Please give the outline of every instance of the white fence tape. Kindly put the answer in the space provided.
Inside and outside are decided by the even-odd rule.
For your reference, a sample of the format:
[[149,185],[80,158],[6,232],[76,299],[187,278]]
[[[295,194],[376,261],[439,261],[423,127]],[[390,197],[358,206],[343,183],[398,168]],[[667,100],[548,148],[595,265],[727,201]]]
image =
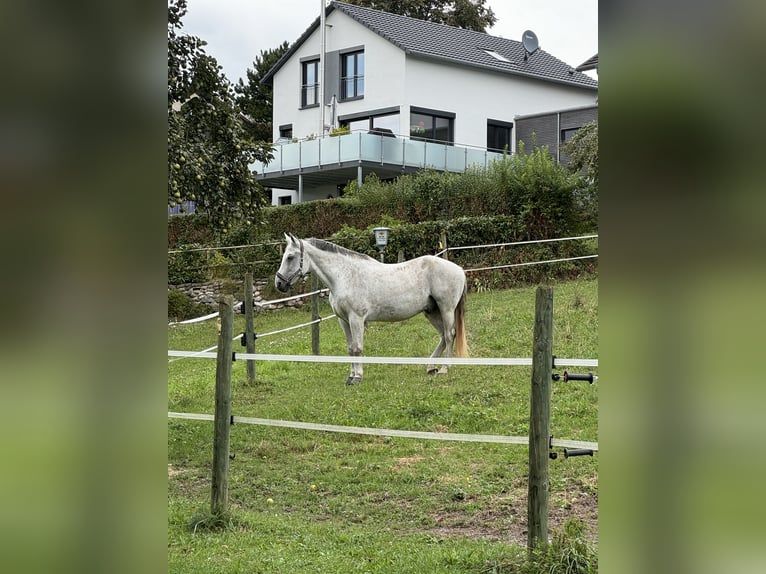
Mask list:
[[335,313],[325,317],[321,317],[315,320],[301,324],[273,331],[264,333],[256,333],[256,338],[260,338],[290,331],[296,329],[305,327],[336,317]]
[[[323,355],[292,355],[235,353],[235,359],[246,360],[288,362],[341,363],[346,364],[352,362],[371,364],[387,364],[428,365],[433,364],[499,366],[532,366],[532,358],[462,358],[456,357],[448,358],[444,357],[433,359],[429,357],[386,357],[364,356],[359,357]],[[573,359],[556,357],[554,365],[557,369],[565,366],[588,367],[598,367],[598,359]],[[168,356],[181,357],[216,358],[218,353],[168,350]]]
[[[525,436],[513,436],[469,434],[417,431],[334,425],[234,416],[232,422],[267,426],[307,430],[388,437],[398,437],[431,440],[528,445],[529,438]],[[581,441],[563,440],[553,438],[551,445],[556,447],[573,448],[580,448],[598,450],[598,443]],[[214,421],[214,415],[186,413],[168,412],[168,418]]]
[[447,251],[469,250],[471,249],[492,248],[521,245],[543,243],[563,241],[589,239],[598,237],[599,236],[596,234],[582,236],[559,238],[536,240],[532,240],[512,242],[480,245],[453,247],[449,247],[440,251],[435,254],[437,256],[441,255]]
[[541,261],[512,264],[501,265],[480,268],[468,269],[465,270],[466,273],[498,269],[526,266],[550,263],[562,262],[585,259],[598,258],[598,255],[590,255],[586,256],[581,256],[568,258],[564,258]]
[[268,301],[253,302],[255,306],[263,307],[280,303],[289,301],[308,297],[317,294],[330,291],[326,287],[325,289],[321,289],[307,293],[297,295],[280,299]]

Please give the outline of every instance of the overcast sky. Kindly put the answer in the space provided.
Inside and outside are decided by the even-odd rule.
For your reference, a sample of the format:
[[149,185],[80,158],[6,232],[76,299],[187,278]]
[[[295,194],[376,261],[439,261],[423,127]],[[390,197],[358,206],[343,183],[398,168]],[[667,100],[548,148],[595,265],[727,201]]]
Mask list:
[[[234,83],[246,73],[247,68],[253,68],[253,61],[260,51],[275,48],[285,41],[294,42],[320,13],[322,0],[187,0],[188,12],[183,19],[184,31],[207,42],[206,52],[217,59],[227,77]],[[598,52],[598,0],[487,0],[488,4],[497,16],[497,23],[488,32],[492,35],[520,41],[524,30],[535,31],[541,48],[574,68]]]

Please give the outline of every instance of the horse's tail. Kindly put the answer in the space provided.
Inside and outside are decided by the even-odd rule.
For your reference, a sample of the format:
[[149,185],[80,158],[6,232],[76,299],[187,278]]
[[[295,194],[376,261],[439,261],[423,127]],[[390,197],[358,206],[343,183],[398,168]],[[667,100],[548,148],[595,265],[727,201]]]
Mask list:
[[455,310],[455,338],[454,343],[455,355],[458,357],[468,357],[468,347],[466,338],[465,319],[465,311],[467,291],[467,286],[465,283],[464,286],[461,298]]

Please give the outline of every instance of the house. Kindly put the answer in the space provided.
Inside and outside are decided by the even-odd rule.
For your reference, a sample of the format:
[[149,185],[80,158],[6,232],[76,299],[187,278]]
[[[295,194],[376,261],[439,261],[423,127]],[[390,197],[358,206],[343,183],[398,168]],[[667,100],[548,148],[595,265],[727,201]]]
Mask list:
[[[515,117],[557,109],[594,105],[597,98],[598,82],[540,49],[528,54],[521,42],[339,2],[332,1],[262,80],[273,86],[274,159],[269,163],[252,165],[260,184],[274,188],[273,205],[338,196],[349,181],[360,181],[373,171],[383,180],[426,168],[459,172],[472,165],[484,165],[516,149]],[[351,133],[331,137],[342,126]]]
[[533,144],[548,147],[548,152],[563,164],[568,163],[568,158],[560,149],[583,125],[598,120],[598,104],[590,105],[515,116],[514,120],[517,130],[517,140],[524,142],[527,151],[531,150]]

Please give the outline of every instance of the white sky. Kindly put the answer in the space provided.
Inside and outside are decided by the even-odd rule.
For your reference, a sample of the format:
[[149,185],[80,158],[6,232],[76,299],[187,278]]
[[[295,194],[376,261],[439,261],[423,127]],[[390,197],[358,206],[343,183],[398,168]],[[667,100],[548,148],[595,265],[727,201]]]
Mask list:
[[[320,13],[323,0],[187,0],[188,12],[183,19],[184,31],[207,42],[206,53],[215,57],[232,83],[245,76],[247,68],[252,68],[254,60],[261,50],[273,49],[285,41],[294,42]],[[497,18],[497,24],[487,32],[493,35],[520,41],[524,30],[535,31],[541,48],[574,68],[598,52],[598,0],[488,0],[487,4],[492,8]]]

